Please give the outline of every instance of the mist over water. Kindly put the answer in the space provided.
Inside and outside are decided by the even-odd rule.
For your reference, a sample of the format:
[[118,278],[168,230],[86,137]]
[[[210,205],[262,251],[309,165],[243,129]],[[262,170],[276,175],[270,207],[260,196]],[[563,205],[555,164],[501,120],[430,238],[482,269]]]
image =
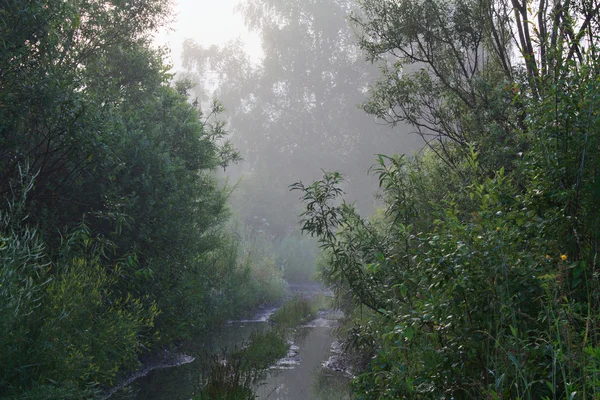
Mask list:
[[[193,86],[191,99],[201,107],[207,123],[223,132],[225,137],[242,156],[244,160],[218,173],[222,182],[234,187],[229,203],[237,223],[245,225],[246,237],[260,238],[261,247],[272,253],[287,282],[306,282],[316,279],[318,248],[316,240],[300,235],[299,215],[301,211],[300,192],[290,192],[289,185],[299,181],[309,183],[320,178],[324,171],[340,171],[345,179],[343,186],[348,201],[353,203],[364,216],[374,211],[377,179],[367,173],[379,154],[412,153],[423,144],[417,135],[408,135],[408,128],[401,126],[391,129],[360,109],[369,88],[380,74],[379,65],[368,63],[356,44],[356,37],[346,18],[356,5],[353,0],[241,0],[236,2],[228,0],[208,7],[187,1],[178,2],[178,19],[170,36],[161,35],[171,45],[176,80],[189,80]],[[331,380],[340,380],[330,372],[319,375],[333,342],[332,321],[319,319],[304,327],[299,338],[301,357],[294,354],[287,358],[291,366],[276,368],[259,389],[260,399],[316,399],[314,383],[320,382],[322,394],[337,390]],[[267,307],[254,317],[230,323],[231,325],[264,323],[275,309]]]
[[[0,398],[38,400],[100,398],[116,390],[129,399],[251,400],[260,382],[269,399],[336,398],[347,385],[326,370],[354,376],[351,388],[356,398],[600,398],[600,286],[598,256],[600,245],[600,95],[600,8],[582,0],[551,4],[543,0],[482,1],[392,0],[91,0],[51,1],[5,1],[0,9],[0,368]],[[317,297],[289,296],[297,288],[317,287],[316,280],[327,286]],[[232,350],[218,352],[218,343],[233,344]],[[335,307],[329,318],[315,313]]]

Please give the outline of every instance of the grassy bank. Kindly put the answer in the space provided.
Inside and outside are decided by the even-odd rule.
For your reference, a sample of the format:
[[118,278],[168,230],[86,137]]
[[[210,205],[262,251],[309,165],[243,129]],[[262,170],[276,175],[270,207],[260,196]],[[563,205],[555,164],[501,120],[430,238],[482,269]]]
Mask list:
[[265,332],[254,332],[248,342],[230,352],[223,351],[222,356],[215,355],[211,358],[206,375],[202,383],[203,387],[201,392],[193,399],[198,400],[238,400],[255,399],[254,390],[256,384],[263,378],[268,367],[286,355],[289,347],[285,331],[276,329]]
[[270,318],[272,322],[281,327],[288,328],[303,324],[315,318],[319,311],[325,310],[330,307],[330,299],[326,296],[322,294],[311,298],[308,298],[297,295],[285,302],[283,306],[273,314]]

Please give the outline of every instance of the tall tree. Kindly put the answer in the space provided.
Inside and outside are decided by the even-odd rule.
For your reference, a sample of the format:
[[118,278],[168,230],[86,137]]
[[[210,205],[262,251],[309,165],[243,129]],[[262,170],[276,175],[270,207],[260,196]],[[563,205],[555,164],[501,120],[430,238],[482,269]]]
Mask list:
[[353,3],[349,1],[298,1],[292,0],[280,1],[259,0],[241,2],[239,8],[249,28],[260,33],[264,55],[259,65],[252,64],[237,41],[222,48],[213,47],[206,50],[189,39],[184,45],[184,64],[190,74],[196,74],[196,81],[204,82],[209,76],[217,81],[215,94],[230,111],[230,124],[236,142],[248,163],[246,182],[242,182],[240,192],[245,193],[244,216],[251,220],[268,221],[280,235],[295,224],[295,196],[287,193],[287,186],[299,178],[305,179],[316,178],[321,168],[341,169],[349,176],[349,193],[366,209],[370,208],[373,186],[364,172],[371,165],[372,155],[391,148],[399,152],[407,152],[416,147],[416,140],[405,140],[376,124],[355,107],[362,101],[369,83],[377,75],[377,68],[363,62],[364,57],[355,44],[355,36],[346,19]]
[[[364,0],[352,19],[361,35],[361,46],[374,59],[388,62],[363,108],[390,124],[409,122],[428,140],[431,150],[413,159],[380,156],[377,172],[385,201],[385,211],[372,220],[361,219],[352,207],[339,201],[341,176],[332,172],[310,185],[298,183],[293,187],[304,191],[303,229],[317,236],[325,253],[324,274],[349,305],[361,305],[359,328],[350,332],[353,345],[367,351],[369,366],[355,382],[358,399],[418,398],[598,398],[598,354],[600,288],[598,284],[598,252],[600,247],[599,178],[600,69],[598,62],[600,11],[597,1],[552,2],[433,0],[411,1]],[[365,319],[362,305],[372,311]]]

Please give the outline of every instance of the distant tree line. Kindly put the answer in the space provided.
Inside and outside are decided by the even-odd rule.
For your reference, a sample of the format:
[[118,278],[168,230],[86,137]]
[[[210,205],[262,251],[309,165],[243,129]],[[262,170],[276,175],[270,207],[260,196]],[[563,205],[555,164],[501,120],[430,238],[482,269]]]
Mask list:
[[368,64],[356,41],[355,33],[347,20],[348,13],[355,7],[354,0],[245,0],[239,2],[237,10],[243,17],[248,29],[260,36],[263,55],[257,62],[246,52],[241,41],[233,41],[220,46],[203,47],[191,38],[183,44],[184,75],[196,83],[193,93],[203,103],[217,96],[226,107],[226,116],[233,141],[246,161],[228,170],[228,175],[235,179],[242,177],[231,203],[246,222],[268,230],[279,238],[297,235],[297,216],[300,211],[296,195],[289,193],[288,186],[299,179],[307,180],[319,178],[322,169],[342,169],[347,177],[347,192],[361,209],[371,213],[374,203],[373,194],[377,188],[375,180],[366,174],[375,154],[391,149],[406,154],[422,146],[422,140],[416,135],[409,136],[395,134],[386,125],[374,123],[373,118],[359,109],[369,85],[374,83],[379,73],[377,66]]

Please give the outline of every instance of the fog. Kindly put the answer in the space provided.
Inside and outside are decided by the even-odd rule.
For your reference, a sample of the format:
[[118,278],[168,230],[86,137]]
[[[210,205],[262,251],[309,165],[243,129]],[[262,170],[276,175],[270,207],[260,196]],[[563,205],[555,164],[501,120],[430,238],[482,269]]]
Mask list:
[[226,170],[225,177],[237,186],[231,198],[232,209],[246,223],[280,238],[297,234],[299,230],[297,222],[301,206],[298,193],[289,193],[288,185],[298,181],[307,183],[320,177],[323,170],[338,170],[346,176],[347,201],[354,202],[363,214],[371,214],[375,204],[376,178],[367,173],[375,161],[376,154],[411,153],[420,147],[422,139],[403,126],[390,127],[368,115],[358,107],[366,98],[369,86],[374,83],[379,74],[379,68],[367,61],[356,45],[355,35],[346,18],[356,5],[352,0],[226,0],[218,2],[182,0],[175,3],[175,21],[157,37],[157,44],[169,46],[176,79],[189,78],[194,84],[193,95],[208,116],[210,100],[219,99],[226,111],[215,118],[224,121],[232,143],[245,160]]
[[182,71],[182,52],[184,39],[192,39],[203,46],[220,45],[232,40],[239,39],[244,41],[246,51],[257,63],[262,55],[259,35],[250,32],[245,26],[241,13],[234,12],[239,0],[210,1],[206,0],[173,0],[173,20],[155,36],[155,44],[159,46],[166,46],[170,51],[169,59],[173,67],[173,72]]

